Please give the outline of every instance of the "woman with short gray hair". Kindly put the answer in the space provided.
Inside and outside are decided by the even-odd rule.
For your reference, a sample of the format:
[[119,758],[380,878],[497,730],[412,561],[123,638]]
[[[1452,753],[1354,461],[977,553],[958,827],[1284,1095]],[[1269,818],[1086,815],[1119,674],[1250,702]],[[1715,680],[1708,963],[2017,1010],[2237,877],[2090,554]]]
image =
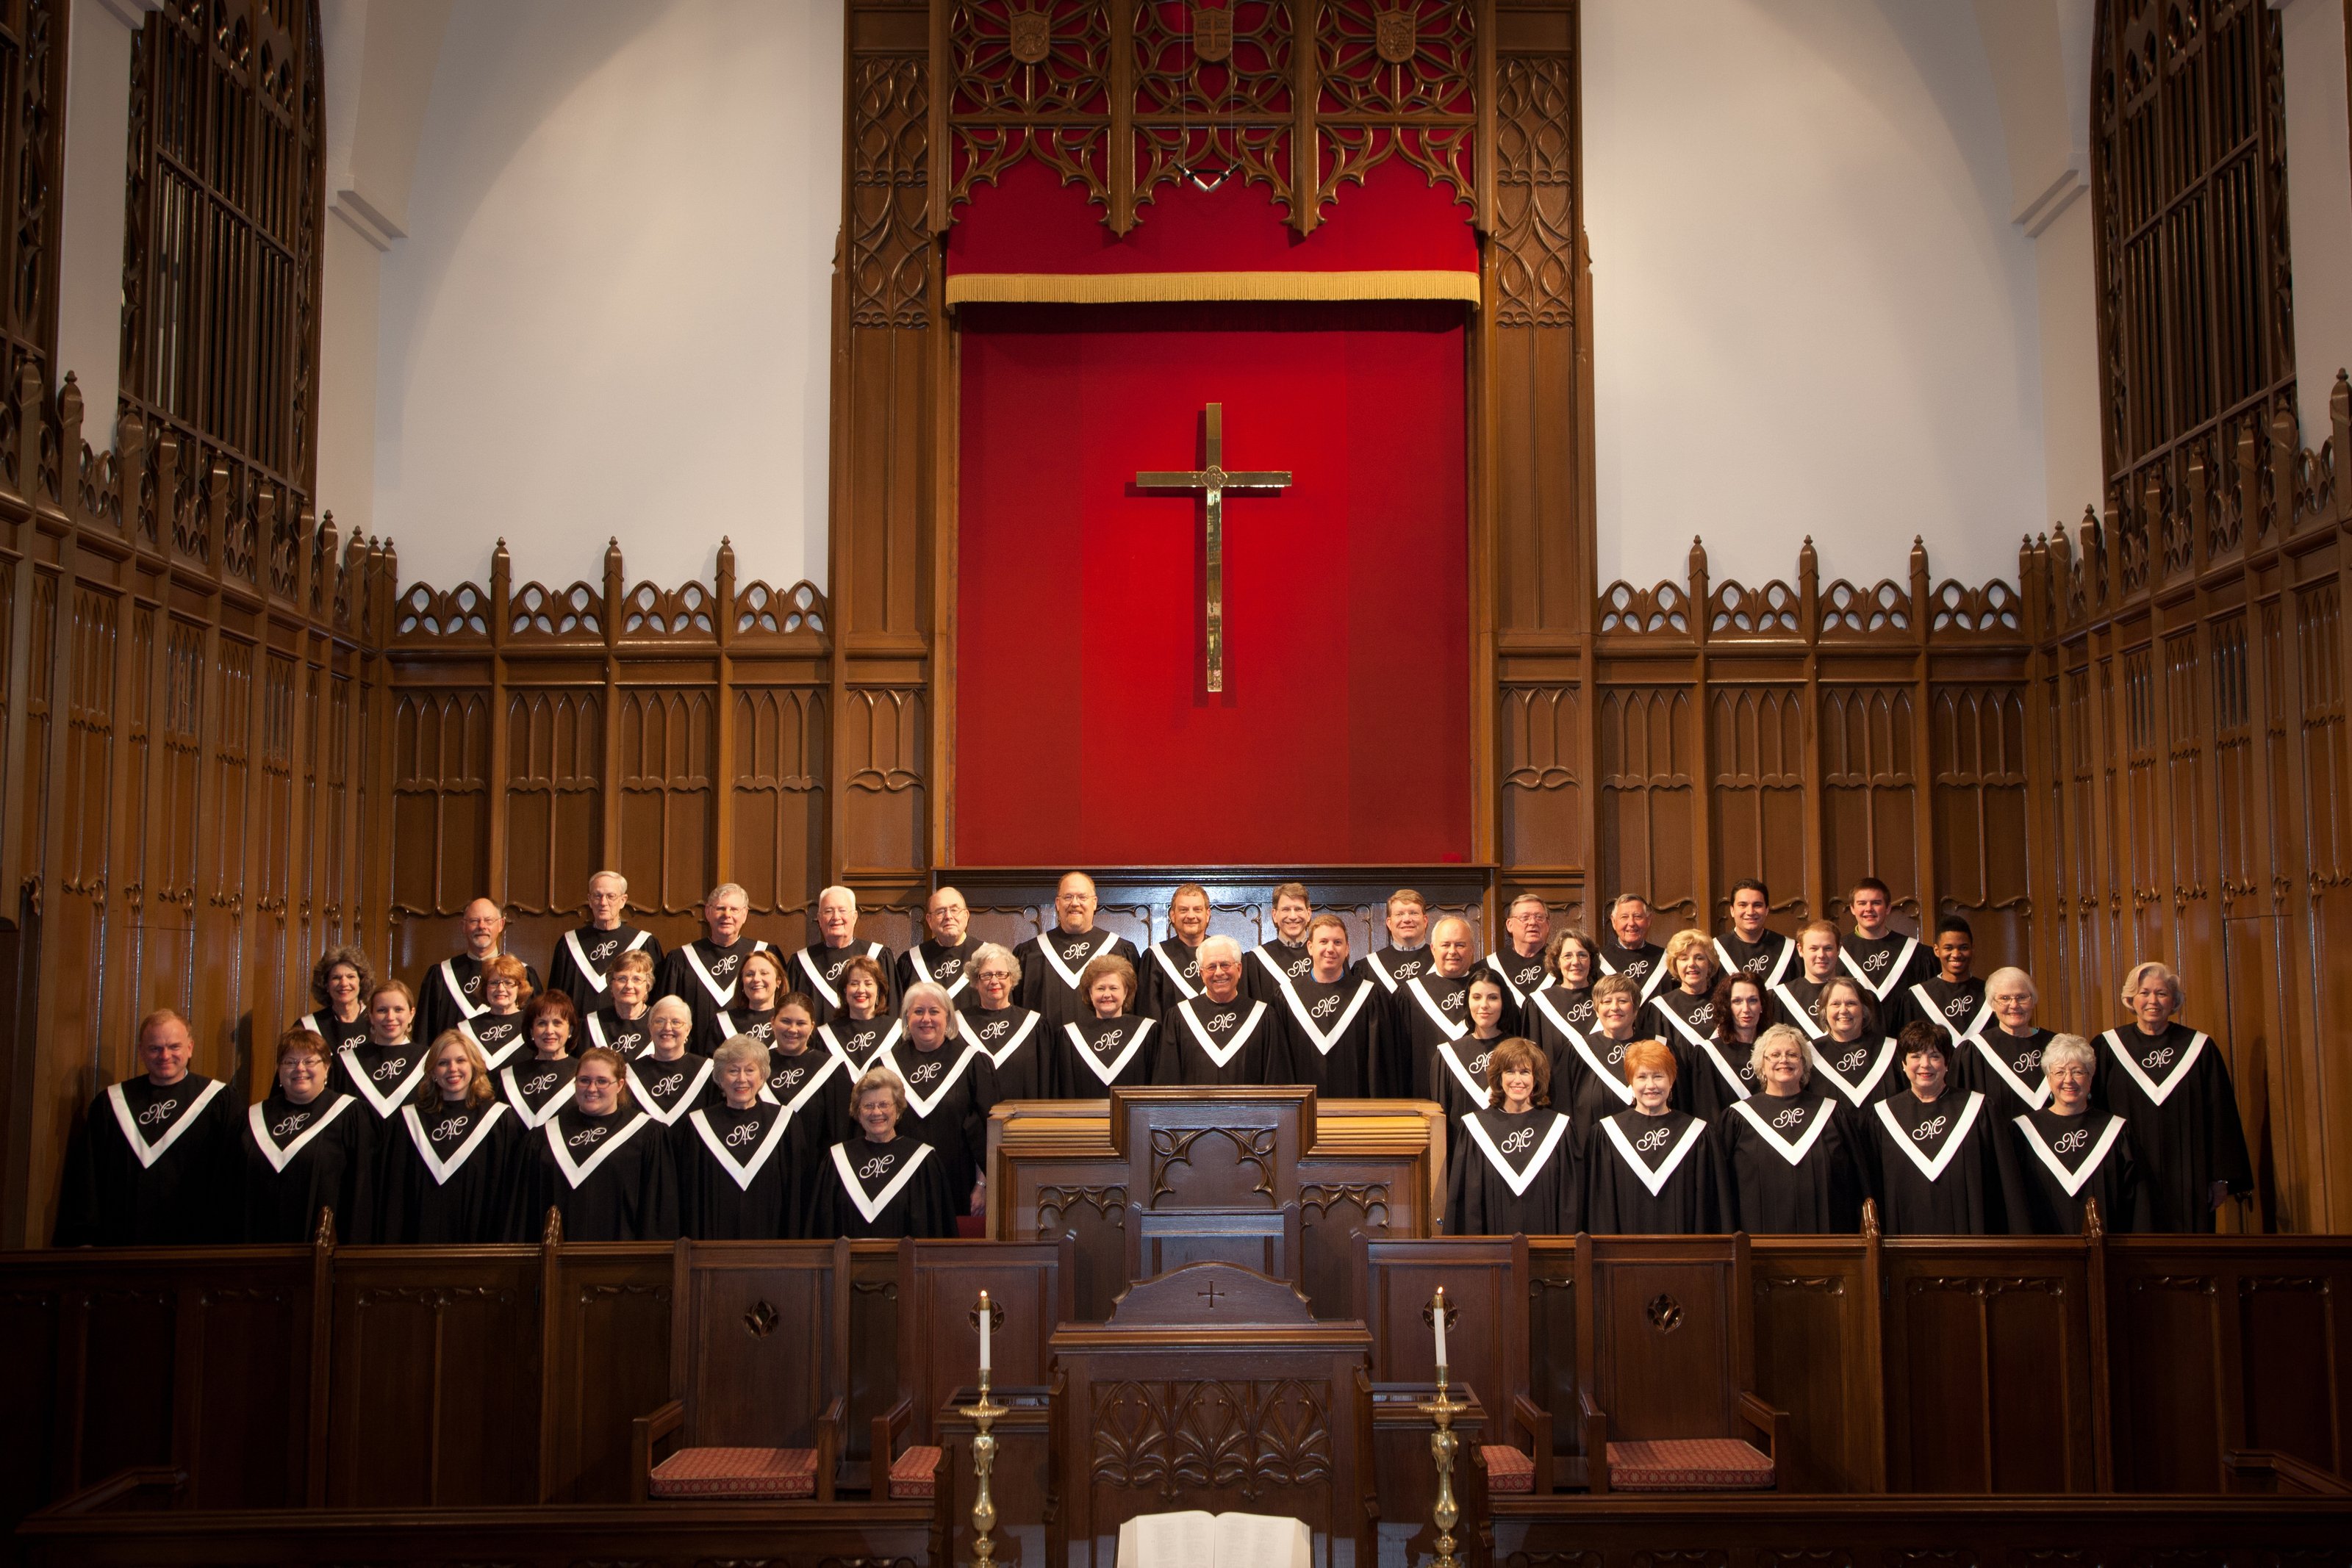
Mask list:
[[1954,1071],[1958,1084],[1984,1092],[2005,1117],[2041,1108],[2048,1103],[2049,1092],[2043,1079],[2043,1051],[2054,1037],[2051,1030],[2035,1025],[2039,988],[2023,968],[2004,966],[1985,979],[1985,1004],[1993,1017],[1983,1028],[1958,1042]]
[[2186,998],[2180,976],[2162,961],[2145,961],[2128,971],[2120,997],[2132,1021],[2100,1036],[2102,1061],[2093,1092],[2095,1102],[2126,1119],[2144,1165],[2147,1228],[2158,1232],[2210,1232],[2215,1212],[2230,1194],[2252,1192],[2253,1174],[2224,1051],[2207,1036],[2176,1020]]
[[1753,1234],[1849,1235],[1856,1233],[1866,1181],[1859,1150],[1862,1125],[1838,1097],[1814,1086],[1807,1043],[1801,1030],[1779,1023],[1760,1032],[1745,1063],[1759,1087],[1757,1093],[1729,1103],[1715,1120],[1733,1184],[1737,1211],[1736,1228]]
[[798,1148],[813,1141],[822,1150],[839,1132],[828,1124],[814,1136],[808,1132],[812,1121],[824,1121],[824,1112],[783,1105],[762,1092],[771,1070],[771,1048],[758,1037],[738,1034],[718,1044],[710,1059],[719,1100],[691,1110],[668,1136],[676,1163],[680,1233],[698,1240],[787,1239],[794,1235],[803,1202],[803,1169]]
[[2137,1154],[2124,1118],[2091,1103],[2098,1053],[2082,1036],[2054,1035],[2042,1051],[2041,1064],[2046,1075],[2047,1103],[2012,1117],[2011,1129],[2019,1200],[2011,1215],[2012,1233],[2072,1236],[2083,1232],[2087,1202],[2096,1199],[2106,1231],[2129,1232],[2146,1228],[2145,1206]]

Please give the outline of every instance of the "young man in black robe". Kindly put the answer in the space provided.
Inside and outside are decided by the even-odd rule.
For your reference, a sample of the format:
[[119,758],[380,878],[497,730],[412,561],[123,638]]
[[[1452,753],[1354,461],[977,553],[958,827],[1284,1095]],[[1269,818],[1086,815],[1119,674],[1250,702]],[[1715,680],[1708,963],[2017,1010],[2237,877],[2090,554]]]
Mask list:
[[[1061,877],[1055,895],[1055,928],[1022,942],[1013,951],[1023,971],[1018,1004],[1042,1014],[1047,1026],[1055,1030],[1093,1016],[1094,1010],[1082,994],[1080,977],[1095,958],[1116,956],[1136,968],[1139,956],[1130,942],[1094,925],[1098,898],[1092,877],[1074,871]],[[1130,1009],[1139,1001],[1139,996],[1129,1000]]]
[[1591,1234],[1675,1235],[1718,1234],[1730,1228],[1736,1208],[1720,1148],[1706,1122],[1674,1107],[1672,1101],[1679,1065],[1664,1041],[1637,1041],[1625,1052],[1635,1103],[1600,1121],[1583,1153],[1588,1177],[1582,1225]]
[[57,1246],[172,1246],[235,1241],[241,1224],[238,1202],[243,1111],[223,1082],[188,1071],[194,1049],[192,1030],[176,1010],[160,1009],[141,1020],[137,1052],[145,1074],[110,1086],[97,1096],[68,1145],[55,1237]]
[[793,1157],[793,1133],[797,1113],[762,1096],[771,1055],[765,1043],[740,1035],[719,1045],[714,1061],[721,1099],[688,1113],[683,1129],[670,1138],[677,1166],[680,1235],[700,1240],[776,1239],[793,1236],[803,1215],[803,1169]]
[[[466,949],[428,968],[415,1003],[415,1032],[420,1040],[430,1042],[447,1030],[487,1010],[488,1003],[481,991],[483,964],[503,951],[506,919],[499,905],[486,898],[477,898],[467,905],[461,920]],[[525,966],[531,992],[538,993],[545,988],[537,969]]]
[[468,1038],[459,1035],[436,1047],[427,1061],[427,1080],[383,1133],[373,1239],[388,1244],[446,1246],[501,1244],[538,1239],[539,1231],[523,1213],[528,1132],[511,1108],[499,1099],[478,1051]]
[[1849,908],[1856,928],[1841,938],[1841,961],[1844,970],[1867,987],[1887,1033],[1893,1034],[1909,1019],[1908,988],[1936,974],[1936,965],[1925,947],[1914,937],[1891,928],[1887,923],[1894,908],[1887,884],[1874,876],[1865,876],[1856,883],[1849,894]]
[[1797,972],[1768,988],[1769,1019],[1798,1029],[1808,1040],[1818,1040],[1828,1030],[1821,1015],[1821,996],[1827,983],[1840,974],[1841,954],[1840,937],[1835,926],[1828,921],[1815,921],[1801,928],[1795,941],[1798,956]]
[[705,898],[703,913],[707,934],[665,955],[656,995],[682,997],[693,1009],[698,1027],[736,1002],[740,964],[751,952],[765,949],[768,944],[745,935],[749,899],[741,886],[730,883],[714,887]]
[[1654,914],[1645,897],[1622,892],[1611,903],[1607,925],[1600,939],[1600,956],[1605,972],[1624,975],[1637,986],[1642,1002],[1646,1004],[1661,987],[1671,982],[1664,970],[1663,948],[1648,940]]
[[1553,980],[1545,965],[1552,922],[1549,908],[1540,895],[1530,892],[1518,894],[1510,902],[1504,925],[1504,941],[1486,956],[1484,967],[1502,980],[1505,995],[1507,1029],[1517,1034],[1528,1030],[1529,998]]
[[2025,1110],[2012,1117],[2016,1201],[2011,1215],[2012,1234],[2075,1236],[2083,1233],[2087,1203],[2097,1201],[2105,1231],[2132,1234],[2147,1228],[2137,1157],[2125,1119],[2091,1103],[2098,1052],[2079,1035],[2057,1035],[2045,1046],[2042,1058],[2051,1093],[2048,1106]]
[[1393,1092],[1380,1078],[1392,1054],[1386,1037],[1391,1017],[1381,986],[1349,963],[1347,925],[1336,915],[1318,915],[1310,924],[1307,940],[1313,965],[1308,974],[1291,985],[1279,1022],[1277,1082],[1311,1085],[1325,1098],[1369,1098]]
[[955,1205],[946,1163],[929,1145],[898,1129],[905,1106],[904,1086],[886,1069],[869,1068],[855,1085],[853,1105],[858,1134],[832,1145],[814,1179],[803,1234],[813,1239],[951,1238],[956,1235]]
[[[1200,946],[1202,993],[1178,1005],[1159,1028],[1152,1082],[1160,1084],[1212,1087],[1265,1084],[1279,1024],[1274,1005],[1244,994],[1242,984],[1245,964],[1238,942],[1230,936],[1210,936]],[[1278,988],[1287,993],[1286,980]]]
[[1573,1236],[1581,1228],[1581,1177],[1567,1117],[1549,1105],[1549,1063],[1540,1047],[1514,1037],[1499,1043],[1489,1055],[1490,1103],[1462,1116],[1454,1124],[1444,1229],[1453,1235]]
[[1441,1046],[1462,1038],[1470,1029],[1467,1009],[1469,979],[1476,963],[1471,926],[1465,917],[1451,915],[1441,917],[1431,929],[1430,968],[1402,983],[1391,1001],[1396,1009],[1397,1040],[1406,1057],[1403,1080],[1409,1098],[1431,1098],[1433,1053]]
[[1736,1193],[1738,1227],[1754,1235],[1853,1235],[1859,1229],[1861,1204],[1867,1192],[1867,1166],[1862,1151],[1864,1125],[1838,1097],[1811,1087],[1810,1055],[1801,1032],[1784,1023],[1766,1029],[1753,1050],[1761,1087],[1755,1095],[1730,1103],[1716,1124]]
[[1909,985],[1903,998],[1906,1019],[1934,1022],[1945,1030],[1957,1063],[1961,1061],[1976,1039],[1993,1023],[1995,1016],[1988,999],[1986,980],[1972,974],[1973,930],[1963,917],[1949,914],[1939,920],[1931,956],[1937,973]]
[[1313,964],[1304,938],[1313,915],[1308,891],[1302,883],[1286,882],[1274,890],[1272,916],[1276,934],[1254,948],[1247,956],[1242,988],[1244,994],[1256,1000],[1279,1006],[1284,988],[1310,970]]
[[1948,1038],[1938,1025],[1915,1020],[1897,1036],[1906,1086],[1867,1107],[1871,1164],[1883,1232],[1889,1236],[1986,1236],[2008,1233],[2004,1188],[2009,1146],[1983,1093],[1950,1085]]
[[303,1244],[315,1239],[321,1210],[332,1210],[338,1241],[366,1242],[374,1217],[375,1119],[366,1114],[355,1097],[330,1087],[331,1072],[320,1036],[298,1025],[278,1041],[273,1092],[249,1108],[244,1145],[244,1196],[241,1239],[249,1244]]
[[570,994],[583,1017],[592,1016],[610,1002],[607,977],[614,961],[625,953],[642,953],[657,970],[665,955],[662,946],[651,932],[625,924],[627,881],[616,871],[602,870],[589,879],[586,901],[589,923],[566,933],[557,943],[548,973],[549,987]]
[[1425,896],[1412,889],[1399,889],[1386,901],[1384,921],[1387,942],[1367,954],[1361,963],[1364,974],[1381,986],[1385,996],[1393,997],[1400,987],[1425,970],[1431,958],[1426,946],[1429,915]]
[[2231,1195],[2252,1192],[2252,1170],[2227,1063],[2209,1037],[2177,1021],[2184,993],[2179,974],[2162,963],[2143,962],[2127,974],[2121,997],[2134,1021],[2100,1036],[2102,1060],[2094,1094],[2098,1104],[2126,1118],[2145,1170],[2147,1214],[2149,1228],[2161,1232],[2209,1232],[2215,1228],[2215,1213]]
[[1195,883],[1179,886],[1171,895],[1168,914],[1169,936],[1146,950],[1139,964],[1139,981],[1141,995],[1137,1009],[1144,1016],[1165,1023],[1178,1005],[1201,994],[1199,948],[1207,933],[1212,912],[1207,890]]
[[1759,880],[1747,879],[1733,884],[1728,908],[1729,925],[1713,940],[1717,960],[1725,973],[1743,972],[1757,977],[1767,994],[1797,967],[1794,941],[1768,926],[1770,906],[1768,886]]
[[660,1124],[632,1103],[624,1081],[624,1063],[610,1051],[593,1048],[583,1053],[574,1080],[574,1099],[541,1128],[530,1143],[532,1158],[524,1188],[530,1196],[524,1213],[539,1223],[551,1207],[561,1215],[566,1241],[652,1241],[675,1239],[678,1233],[675,1163]]
[[960,1007],[971,996],[970,956],[980,943],[969,934],[970,909],[964,894],[950,885],[932,891],[925,904],[925,938],[897,957],[893,975],[896,991],[901,997],[914,984],[926,981],[941,985]]
[[881,942],[859,941],[855,931],[859,914],[854,891],[836,884],[821,890],[814,907],[818,938],[795,955],[787,967],[787,984],[814,1000],[822,1026],[843,1012],[842,978],[851,960],[862,956],[875,961],[883,977],[877,1012],[887,1014],[896,1010],[896,988],[891,977],[895,960],[888,948]]

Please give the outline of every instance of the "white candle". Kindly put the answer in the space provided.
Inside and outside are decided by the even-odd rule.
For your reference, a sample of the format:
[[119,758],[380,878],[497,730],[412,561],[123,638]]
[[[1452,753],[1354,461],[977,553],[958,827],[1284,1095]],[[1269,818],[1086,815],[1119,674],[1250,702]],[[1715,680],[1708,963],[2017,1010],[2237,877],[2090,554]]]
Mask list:
[[1448,1364],[1445,1341],[1445,1301],[1444,1289],[1441,1285],[1436,1290],[1433,1317],[1434,1327],[1435,1364],[1442,1369]]
[[979,1370],[983,1374],[991,1371],[991,1304],[988,1293],[984,1289],[979,1297]]

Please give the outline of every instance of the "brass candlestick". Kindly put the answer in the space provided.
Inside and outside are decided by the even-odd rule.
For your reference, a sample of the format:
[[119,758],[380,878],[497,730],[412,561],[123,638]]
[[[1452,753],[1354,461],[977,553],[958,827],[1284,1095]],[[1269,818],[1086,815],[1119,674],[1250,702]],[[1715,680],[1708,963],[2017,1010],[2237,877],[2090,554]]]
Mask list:
[[971,1515],[975,1535],[972,1550],[972,1568],[991,1568],[995,1557],[992,1534],[997,1513],[992,1500],[991,1478],[997,1442],[991,1430],[993,1421],[1008,1408],[992,1402],[990,1373],[983,1369],[979,1375],[979,1401],[973,1406],[961,1407],[960,1413],[975,1423],[978,1430],[972,1441],[972,1456],[977,1486],[976,1499]]
[[1430,1416],[1435,1424],[1430,1441],[1439,1486],[1432,1517],[1439,1533],[1433,1568],[1462,1568],[1453,1531],[1461,1515],[1454,1494],[1454,1469],[1460,1441],[1450,1429],[1454,1416],[1470,1408],[1467,1402],[1452,1399],[1448,1390],[1447,1369],[1442,1363],[1436,1366],[1436,1396],[1433,1401],[1421,1403],[1416,1409]]

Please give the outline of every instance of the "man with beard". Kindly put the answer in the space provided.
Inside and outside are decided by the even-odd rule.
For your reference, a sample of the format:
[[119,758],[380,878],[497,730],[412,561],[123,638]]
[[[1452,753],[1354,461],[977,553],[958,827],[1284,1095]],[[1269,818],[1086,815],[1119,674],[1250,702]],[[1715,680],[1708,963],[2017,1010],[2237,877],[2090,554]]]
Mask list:
[[[488,1010],[488,1003],[482,994],[482,965],[502,951],[506,920],[499,905],[485,897],[468,903],[461,919],[467,950],[431,967],[424,977],[414,1033],[419,1040],[429,1042],[446,1030]],[[527,977],[533,994],[545,989],[537,971],[526,966]]]

